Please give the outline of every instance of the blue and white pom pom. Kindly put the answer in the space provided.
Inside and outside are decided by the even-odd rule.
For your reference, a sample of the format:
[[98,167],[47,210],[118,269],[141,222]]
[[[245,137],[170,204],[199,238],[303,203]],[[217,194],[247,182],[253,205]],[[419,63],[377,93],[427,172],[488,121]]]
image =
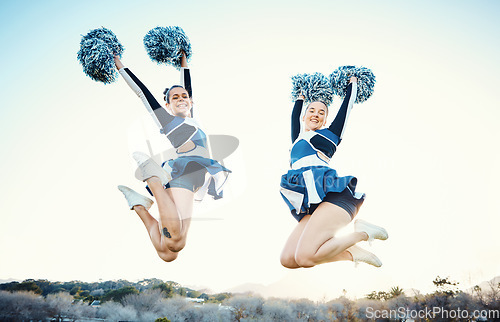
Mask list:
[[86,40],[95,38],[100,39],[105,42],[114,55],[117,55],[121,57],[124,49],[118,40],[115,34],[110,30],[103,27],[92,30],[83,37],[81,43]]
[[293,101],[297,99],[300,94],[304,95],[306,104],[317,101],[323,102],[327,106],[331,105],[333,98],[333,91],[329,79],[321,73],[315,73],[313,74],[299,74],[292,77],[292,92],[291,96]]
[[182,28],[175,26],[171,26],[167,27],[156,27],[150,30],[145,36],[143,40],[146,51],[149,57],[155,62],[169,64],[178,69],[181,67],[181,59],[182,55],[180,51],[184,51],[188,60],[190,60],[192,53],[191,45],[189,40]]
[[369,69],[365,67],[347,66],[342,66],[333,71],[330,75],[330,81],[334,94],[339,96],[344,99],[351,76],[355,76],[358,80],[357,85],[358,90],[357,93],[357,97],[355,103],[360,103],[364,102],[371,97],[373,93],[374,87],[376,81],[373,72]]
[[82,37],[80,44],[80,49],[77,54],[77,58],[82,65],[84,73],[94,80],[107,84],[116,81],[118,74],[116,71],[114,61],[114,56],[117,55],[121,57],[124,49],[118,40],[116,36],[111,30],[104,28],[98,28],[91,31]]

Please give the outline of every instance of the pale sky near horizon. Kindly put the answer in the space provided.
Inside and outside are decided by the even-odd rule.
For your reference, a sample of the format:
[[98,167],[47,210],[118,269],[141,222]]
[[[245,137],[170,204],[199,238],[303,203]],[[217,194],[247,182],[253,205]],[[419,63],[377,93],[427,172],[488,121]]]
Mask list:
[[[313,300],[338,297],[344,288],[353,297],[397,286],[432,292],[432,280],[438,275],[459,281],[463,289],[500,275],[499,208],[500,153],[497,149],[500,116],[498,95],[500,64],[499,23],[500,3],[495,1],[311,1],[256,1],[248,2],[222,1],[144,1],[140,5],[131,1],[81,2],[55,1],[3,1],[0,5],[0,143],[2,150],[0,196],[3,207],[0,216],[0,279],[44,278],[55,281],[159,278],[218,292],[246,283],[269,285],[274,296],[307,297]],[[134,122],[145,115],[144,106],[122,80],[106,86],[86,77],[76,59],[81,35],[101,26],[111,29],[126,48],[122,60],[160,100],[163,87],[178,82],[178,72],[171,67],[157,65],[148,58],[141,41],[151,27],[181,25],[190,39],[194,50],[191,65],[196,113],[208,134],[228,134],[239,138],[241,145],[226,165],[235,171],[227,186],[225,200],[201,205],[195,213],[186,248],[174,263],[164,263],[158,258],[138,217],[130,211],[116,185],[123,184],[146,193],[132,173],[128,134]],[[340,65],[361,65],[372,69],[377,79],[374,96],[353,109],[341,146],[330,164],[342,175],[354,174],[368,198],[357,216],[387,228],[390,240],[363,246],[377,254],[385,265],[379,269],[360,264],[355,270],[352,263],[323,264],[312,269],[288,270],[279,265],[280,250],[296,223],[279,194],[279,177],[288,170],[288,149],[290,145],[290,77],[298,73],[330,73]],[[337,98],[330,109],[337,109],[341,102]]]

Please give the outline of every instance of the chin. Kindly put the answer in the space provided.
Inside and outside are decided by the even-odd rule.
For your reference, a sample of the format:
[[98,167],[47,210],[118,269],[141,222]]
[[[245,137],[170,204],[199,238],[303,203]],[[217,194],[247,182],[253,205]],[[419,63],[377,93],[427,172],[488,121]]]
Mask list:
[[190,115],[190,110],[185,110],[181,111],[178,111],[176,114],[176,116],[183,117],[189,117]]
[[314,131],[319,129],[322,127],[318,124],[312,123],[309,127],[310,130]]

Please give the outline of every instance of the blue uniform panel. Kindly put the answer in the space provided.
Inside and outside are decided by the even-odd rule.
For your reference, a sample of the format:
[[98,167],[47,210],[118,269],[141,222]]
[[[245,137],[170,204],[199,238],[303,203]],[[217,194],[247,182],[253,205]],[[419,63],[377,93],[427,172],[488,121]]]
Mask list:
[[290,153],[290,163],[292,164],[299,160],[300,159],[306,156],[312,155],[316,155],[317,151],[313,148],[309,142],[305,140],[298,140],[293,146]]
[[357,85],[349,84],[348,92],[333,122],[329,127],[313,131],[306,131],[300,132],[300,117],[303,104],[302,100],[296,100],[292,113],[291,135],[293,144],[290,150],[290,164],[292,169],[281,177],[281,194],[292,214],[299,222],[305,214],[309,214],[311,204],[320,204],[328,193],[338,193],[348,189],[357,200],[364,195],[355,192],[357,180],[354,176],[338,176],[337,172],[327,165],[336,151],[342,137],[349,112],[356,98]]
[[191,139],[191,140],[196,146],[200,146],[206,148],[208,148],[207,136],[206,135],[202,130],[198,128],[196,132]]
[[319,159],[318,152],[321,152],[329,160],[336,151],[337,145],[340,141],[339,137],[327,129],[322,129],[315,131],[307,131],[300,134],[290,150],[290,162],[292,166],[297,161],[305,157],[318,156],[318,162],[324,162],[328,163],[328,161],[320,158]]

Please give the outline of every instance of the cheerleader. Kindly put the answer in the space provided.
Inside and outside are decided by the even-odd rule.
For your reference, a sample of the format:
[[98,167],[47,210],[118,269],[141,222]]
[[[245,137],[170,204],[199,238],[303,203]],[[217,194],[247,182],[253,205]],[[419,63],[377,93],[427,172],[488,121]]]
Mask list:
[[147,155],[139,152],[134,153],[133,157],[137,162],[139,170],[136,174],[140,180],[147,182],[147,188],[157,202],[159,213],[159,222],[148,212],[154,201],[125,186],[117,186],[124,195],[130,208],[137,213],[147,229],[150,239],[160,258],[167,262],[175,260],[180,252],[185,246],[193,209],[193,201],[202,199],[207,193],[215,199],[222,198],[222,188],[230,171],[211,158],[208,148],[207,137],[193,118],[191,78],[184,50],[180,62],[181,68],[181,85],[174,85],[164,91],[165,108],[160,105],[146,87],[129,69],[124,67],[118,56],[114,57],[115,66],[119,73],[130,87],[139,97],[157,124],[176,150],[177,158],[167,161],[161,166]]
[[[280,260],[284,267],[293,269],[302,267],[306,268],[329,262],[344,261],[364,262],[379,268],[382,263],[375,255],[357,246],[358,242],[376,239],[383,240],[388,239],[386,229],[358,219],[354,225],[354,232],[345,236],[336,236],[337,231],[351,222],[356,215],[366,196],[356,191],[357,180],[354,176],[339,177],[336,171],[328,166],[330,160],[341,141],[347,119],[356,99],[358,78],[350,77],[345,97],[336,117],[328,128],[324,128],[327,118],[329,100],[307,99],[311,101],[302,118],[301,113],[305,98],[302,92],[296,99],[292,114],[291,135],[293,145],[290,150],[291,156],[290,160],[291,168],[281,179],[281,194],[298,224],[289,237],[282,252]],[[299,129],[301,119],[303,123],[303,132]]]

